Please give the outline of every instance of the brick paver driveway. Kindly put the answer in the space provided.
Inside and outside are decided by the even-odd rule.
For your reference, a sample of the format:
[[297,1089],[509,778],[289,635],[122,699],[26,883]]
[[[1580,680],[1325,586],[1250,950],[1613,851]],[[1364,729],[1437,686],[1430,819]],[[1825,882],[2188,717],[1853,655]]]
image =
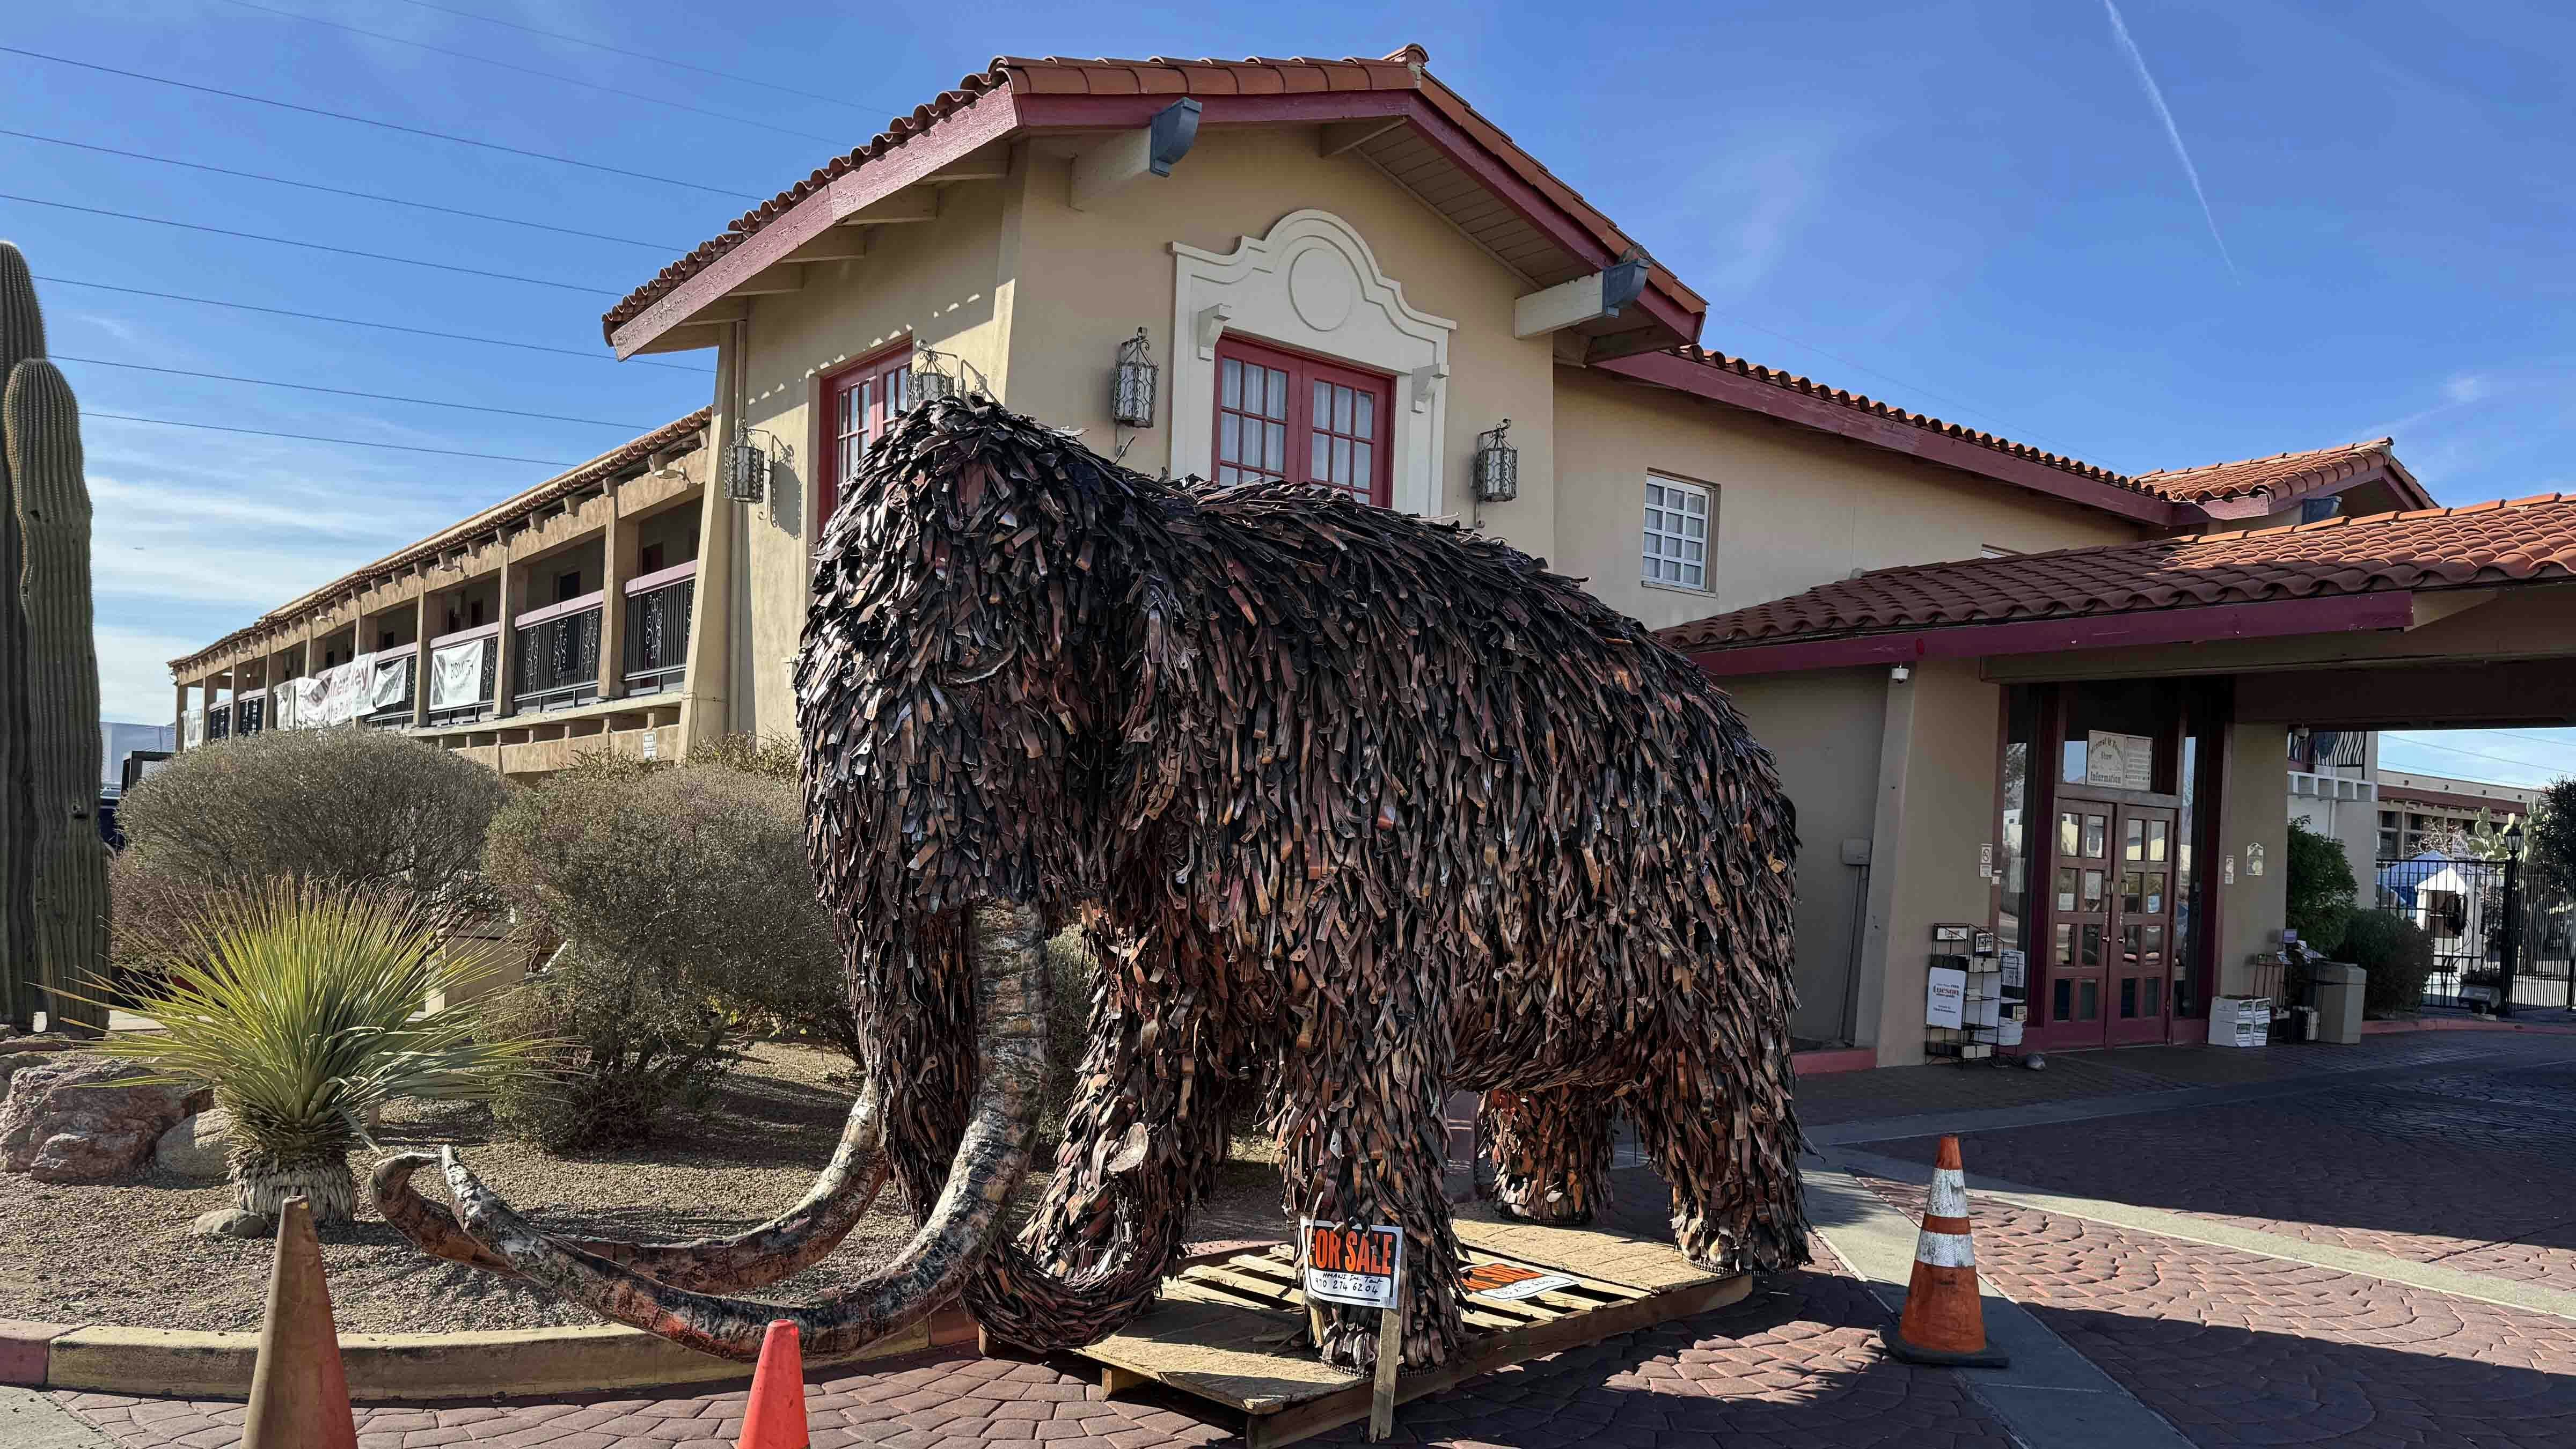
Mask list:
[[[1909,1069],[1807,1083],[1810,1117],[1861,1143],[1879,1119],[1956,1114],[2038,1103],[2072,1103],[2099,1114],[2082,1122],[1967,1133],[1969,1171],[2082,1197],[2204,1215],[2274,1235],[2277,1254],[2219,1248],[1995,1202],[1978,1209],[1979,1258],[1989,1279],[2196,1446],[2294,1444],[2535,1446],[2576,1444],[2576,1321],[2298,1261],[2302,1244],[2329,1243],[2512,1281],[2576,1281],[2576,1038],[2444,1033],[2353,1048],[2240,1053],[2162,1050],[2057,1059],[2049,1073]],[[1399,1411],[1397,1443],[1532,1449],[1594,1444],[1657,1449],[1811,1445],[2002,1446],[2013,1442],[1964,1373],[1894,1364],[1875,1345],[1887,1314],[1827,1250],[1813,1269],[1767,1278],[1744,1304],[1484,1378]],[[818,1377],[808,1386],[816,1446],[926,1446],[1057,1441],[1093,1449],[1225,1443],[1176,1396],[1108,1400],[1068,1368],[945,1353]],[[733,1445],[742,1391],[361,1411],[369,1449],[481,1444],[563,1449]],[[240,1404],[56,1395],[118,1445],[227,1449],[239,1441]],[[1623,1217],[1658,1216],[1659,1186],[1639,1168],[1618,1173]],[[1916,1189],[1881,1179],[1871,1185],[1899,1210],[1916,1207]],[[1870,1142],[1884,1155],[1928,1158],[1930,1140]],[[2095,1449],[2080,1432],[2030,1449]],[[1362,1443],[1356,1428],[1318,1442]],[[2207,1099],[2212,1086],[2247,1099]]]

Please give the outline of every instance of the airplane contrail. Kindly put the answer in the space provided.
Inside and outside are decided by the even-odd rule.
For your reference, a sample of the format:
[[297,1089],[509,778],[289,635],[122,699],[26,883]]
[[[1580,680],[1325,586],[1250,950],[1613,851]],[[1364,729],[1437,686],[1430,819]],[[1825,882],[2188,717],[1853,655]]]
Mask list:
[[2213,238],[2232,276],[2241,280],[2217,223],[2200,178],[2171,113],[2149,69],[2140,49],[2132,37],[2114,0],[2104,0],[2111,26],[2158,116],[2193,189]]

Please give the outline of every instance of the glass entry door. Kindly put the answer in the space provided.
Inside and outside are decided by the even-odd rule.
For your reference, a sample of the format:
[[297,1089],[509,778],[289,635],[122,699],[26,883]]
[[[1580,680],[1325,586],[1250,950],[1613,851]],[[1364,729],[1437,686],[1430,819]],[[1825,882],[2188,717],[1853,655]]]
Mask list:
[[2178,842],[2176,809],[2061,797],[2056,809],[2048,879],[2051,911],[2046,953],[2049,1044],[2060,1048],[2157,1042],[2167,1039],[2174,948],[2174,879]]

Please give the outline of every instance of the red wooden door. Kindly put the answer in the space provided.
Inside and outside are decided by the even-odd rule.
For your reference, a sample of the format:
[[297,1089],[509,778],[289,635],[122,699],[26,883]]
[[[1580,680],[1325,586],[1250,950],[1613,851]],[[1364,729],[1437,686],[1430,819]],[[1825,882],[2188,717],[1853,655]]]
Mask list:
[[2113,815],[2110,911],[2103,1010],[2108,1044],[2117,1045],[2167,1040],[2175,940],[2174,888],[2179,841],[2176,809],[2123,804]]

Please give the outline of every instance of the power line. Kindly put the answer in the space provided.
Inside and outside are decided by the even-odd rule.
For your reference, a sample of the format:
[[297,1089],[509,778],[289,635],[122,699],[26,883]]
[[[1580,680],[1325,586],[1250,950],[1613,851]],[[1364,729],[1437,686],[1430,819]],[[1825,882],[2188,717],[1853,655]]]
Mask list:
[[2391,737],[2398,744],[2473,757],[2516,766],[2526,770],[2545,773],[2553,773],[2553,766],[2458,747],[2438,744],[2392,733]]
[[741,116],[500,61],[399,36],[267,6],[248,0],[223,0],[229,4],[283,18],[342,30],[350,33],[564,84],[777,133],[827,143],[837,143],[838,138],[800,131]]
[[392,122],[96,64],[0,44],[0,52],[296,112],[325,117],[411,135],[619,176],[747,200],[759,200],[757,196],[672,178],[594,163]]
[[244,428],[85,410],[81,412],[84,418],[105,419],[238,434],[461,457],[525,463],[561,469],[577,465],[566,462],[464,451]]
[[[33,280],[53,285],[72,286],[314,321],[530,351],[616,364],[618,359],[599,352],[447,332],[376,321],[346,318],[301,311],[37,274]],[[713,370],[639,357],[624,365],[650,366],[705,375]]]
[[426,0],[400,0],[418,8],[501,26],[530,34],[776,91],[787,94],[864,111],[873,106],[897,115],[909,108],[885,107],[882,102],[870,102],[870,106],[862,106],[844,98],[798,90],[771,82],[675,60],[663,55],[627,49],[577,36],[540,29],[490,16],[431,3]]
[[287,238],[277,237],[5,193],[0,193],[0,200],[17,202],[300,248],[335,254],[395,263],[595,295],[615,297],[623,295],[612,290],[460,266],[421,259],[382,254]]
[[613,236],[444,206],[414,200],[296,180],[104,146],[0,127],[0,135],[48,144],[274,184],[571,236],[639,247],[674,254],[685,251],[686,247]]
[[290,389],[358,398],[431,406],[550,421],[609,427],[636,433],[648,432],[651,426],[521,410],[305,384],[100,359],[54,355],[54,361],[133,370],[260,386]]

